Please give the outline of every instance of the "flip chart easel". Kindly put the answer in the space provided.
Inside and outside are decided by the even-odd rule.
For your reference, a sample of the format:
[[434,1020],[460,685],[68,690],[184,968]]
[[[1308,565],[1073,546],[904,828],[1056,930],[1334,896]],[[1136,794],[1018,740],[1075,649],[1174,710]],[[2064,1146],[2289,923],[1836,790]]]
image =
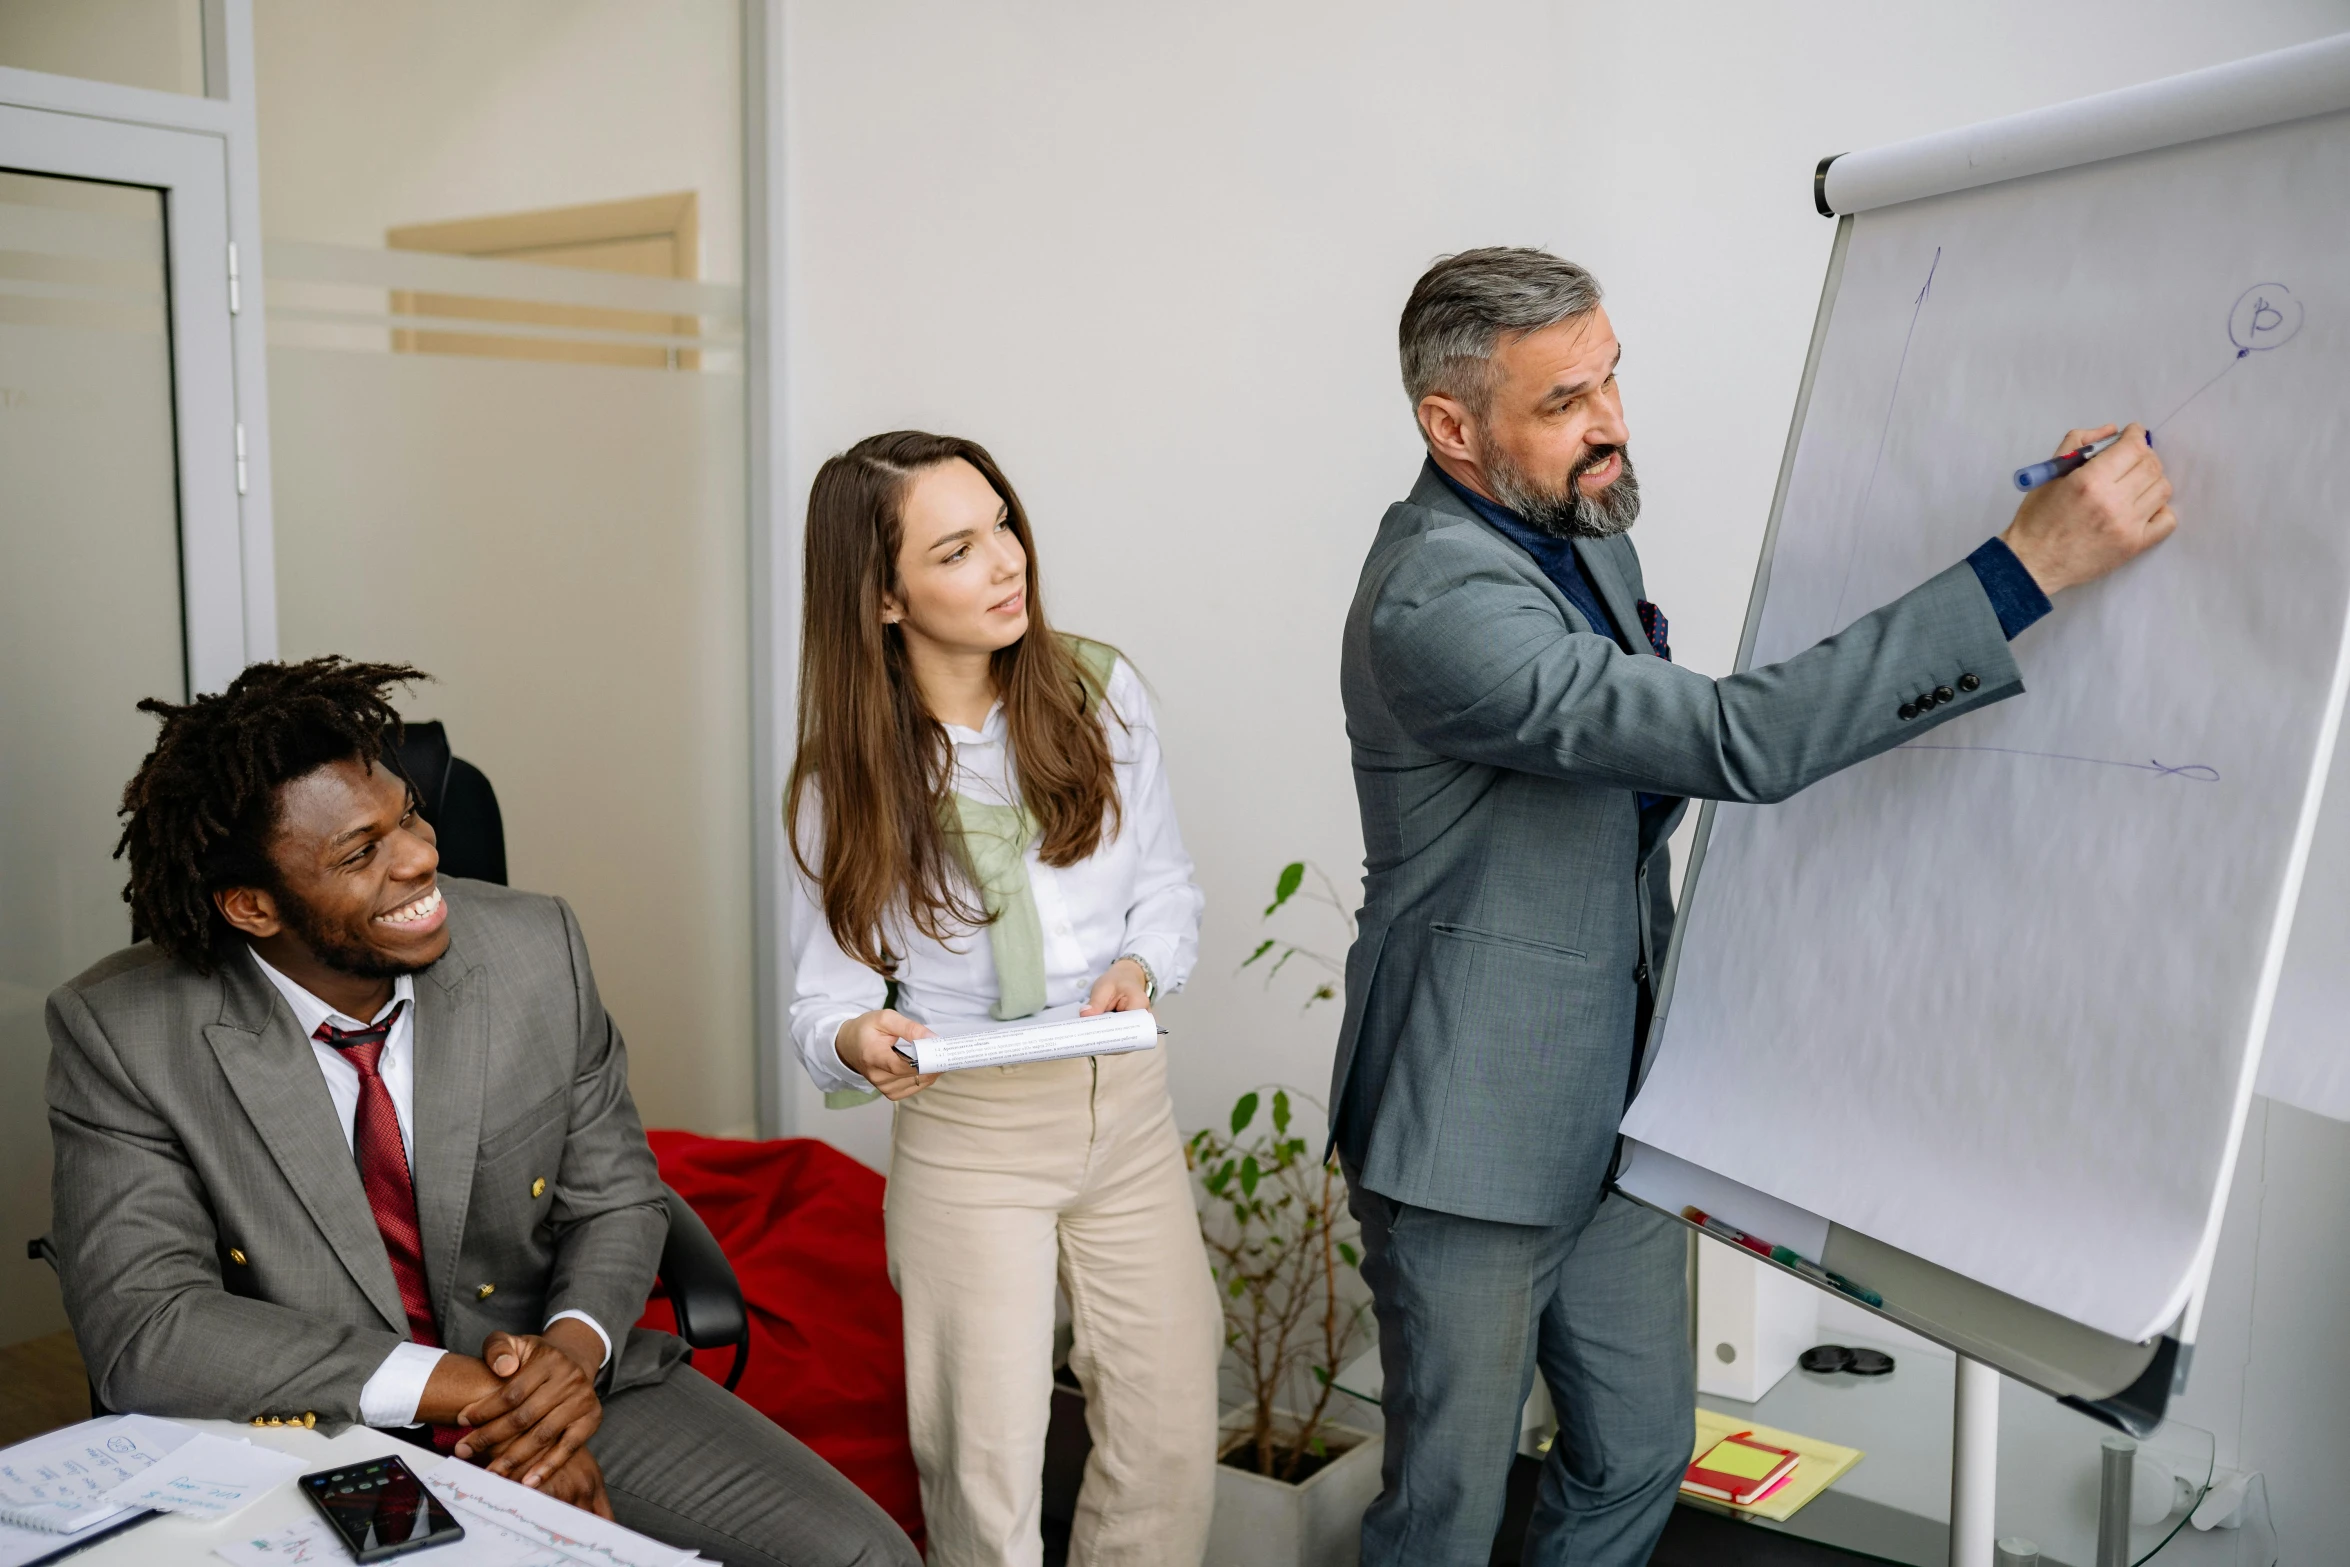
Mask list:
[[[1645,1140],[1640,1103],[1629,1117],[1615,1189],[1678,1219],[1691,1207],[1805,1258],[1877,1298],[1853,1301],[1959,1354],[1951,1561],[1964,1567],[1989,1567],[1993,1470],[1996,1464],[1996,1371],[2048,1393],[2074,1409],[2133,1435],[2150,1433],[2187,1377],[2227,1192],[2307,854],[2341,720],[2345,672],[2350,672],[2350,624],[2310,619],[2303,641],[2327,662],[2314,686],[2305,684],[2294,721],[2308,725],[2307,746],[2290,757],[2291,800],[2258,813],[2271,834],[2258,907],[2253,960],[2231,971],[2244,994],[2228,997],[2235,1033],[2213,1045],[2225,1057],[2200,1122],[2202,1161],[2186,1187],[2205,1218],[2199,1242],[2191,1231],[2177,1243],[2175,1270],[2149,1302],[2168,1302],[2150,1332],[2126,1334],[2095,1326],[1897,1245],[1763,1188],[1773,1177],[1748,1148],[1732,1163],[1748,1178],[1740,1180],[1708,1166],[1704,1139],[1690,1132],[1706,1118],[1687,1114],[1673,1128],[1674,1151]],[[1816,206],[1839,222],[1737,662],[1741,670],[1754,666],[1798,462],[1854,245],[1855,215],[2014,182],[2013,193],[1943,204],[1932,211],[1981,215],[2001,199],[2008,238],[2059,189],[2070,199],[2136,181],[2141,191],[2164,170],[2139,156],[2166,152],[2181,170],[2211,168],[2249,147],[2290,144],[2295,160],[2314,147],[2317,166],[2332,170],[2350,143],[2350,34],[2221,67],[1878,150],[1822,160],[1813,182]],[[2228,315],[2229,344],[2212,346],[2218,372],[2190,378],[2206,409],[2262,394],[2243,364],[2286,363],[2284,356],[2255,357],[2301,330],[2303,298],[2248,259],[2250,286],[2216,302]],[[2236,766],[2234,755],[2105,760],[2102,755],[2058,755],[2074,747],[2002,752],[1998,745],[1945,744],[1928,748],[1982,751],[2081,767],[2098,778],[2097,765],[2139,769],[2156,787],[2221,788],[2221,762]],[[1675,1047],[1673,1000],[1694,923],[1685,916],[1663,968],[1644,1084]],[[1683,894],[1684,908],[1706,909],[1703,878],[1723,807],[1708,803],[1700,814]],[[1840,629],[1848,612],[1874,601],[1865,568],[1856,578],[1847,566],[1844,588],[1831,585],[1815,608],[1825,623],[1812,636]],[[1966,257],[1919,245],[1910,282],[1920,307]],[[2282,220],[2275,246],[2238,245],[2223,261],[2312,248],[2307,232],[2289,236]],[[2258,184],[2281,214],[2289,179],[2264,165],[2239,188]],[[2307,340],[2303,355],[2340,354],[2339,325]],[[2051,240],[2051,272],[2060,273],[2080,241],[2060,234]],[[2153,400],[2160,376],[2149,372],[2130,392]],[[1868,495],[1855,481],[1860,527],[1871,523]],[[2342,300],[2328,293],[2311,308],[2343,316]],[[1897,231],[1897,216],[1869,219],[1880,236]],[[1895,400],[1901,396],[1901,366],[1888,365]],[[1866,430],[1882,459],[1887,436]],[[1863,458],[1871,488],[1878,484],[1877,466]],[[2110,1325],[2128,1305],[2102,1308]],[[1716,1050],[1744,1042],[1711,1036]],[[1822,440],[1848,439],[1853,432],[1830,430]],[[2206,310],[2205,288],[2187,304]],[[2024,186],[2041,175],[2063,183]],[[2241,231],[2265,238],[2256,220]],[[1910,344],[1894,333],[1905,363]],[[2224,787],[2243,788],[2240,769]],[[1988,1127],[1980,1144],[1998,1146]],[[2020,449],[2017,462],[2043,454]],[[2108,1141],[2107,1168],[2118,1159]],[[2149,1304],[2136,1321],[2156,1315]]]

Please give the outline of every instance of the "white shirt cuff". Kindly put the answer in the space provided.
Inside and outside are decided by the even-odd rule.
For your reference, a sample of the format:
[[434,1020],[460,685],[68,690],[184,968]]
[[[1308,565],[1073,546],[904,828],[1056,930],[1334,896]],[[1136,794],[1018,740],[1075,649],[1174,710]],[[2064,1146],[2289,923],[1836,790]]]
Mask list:
[[870,1091],[873,1085],[862,1075],[849,1067],[838,1051],[838,1035],[841,1029],[862,1013],[845,1013],[829,1024],[821,1021],[815,1026],[814,1037],[822,1042],[820,1051],[809,1063],[811,1076],[819,1089],[827,1092],[848,1091]]
[[549,1318],[546,1326],[551,1328],[555,1322],[567,1319],[576,1320],[588,1326],[596,1335],[603,1345],[603,1355],[599,1363],[599,1371],[611,1361],[612,1345],[609,1336],[597,1321],[582,1311],[574,1309],[560,1312]]
[[431,1374],[446,1350],[404,1342],[394,1348],[362,1388],[359,1403],[359,1420],[366,1426],[387,1430],[415,1425],[419,1405]]

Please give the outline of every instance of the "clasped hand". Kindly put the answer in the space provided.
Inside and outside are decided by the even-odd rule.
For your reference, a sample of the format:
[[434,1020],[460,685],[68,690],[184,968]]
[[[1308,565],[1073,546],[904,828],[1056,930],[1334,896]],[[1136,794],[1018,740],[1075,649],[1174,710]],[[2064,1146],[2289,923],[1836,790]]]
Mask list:
[[488,1455],[487,1469],[608,1518],[613,1517],[598,1462],[584,1445],[600,1426],[603,1409],[594,1387],[603,1354],[603,1341],[581,1322],[563,1318],[541,1335],[489,1334],[480,1358],[446,1354],[436,1365],[419,1406],[419,1419],[470,1428],[455,1448],[456,1456],[473,1459]]

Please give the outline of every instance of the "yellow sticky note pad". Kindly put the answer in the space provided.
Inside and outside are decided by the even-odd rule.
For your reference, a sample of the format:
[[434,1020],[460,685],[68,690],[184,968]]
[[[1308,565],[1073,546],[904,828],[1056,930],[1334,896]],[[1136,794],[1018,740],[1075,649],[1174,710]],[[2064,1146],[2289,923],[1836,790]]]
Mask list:
[[[1754,1442],[1798,1452],[1801,1461],[1781,1485],[1750,1508],[1730,1508],[1713,1498],[1692,1498],[1724,1510],[1775,1521],[1785,1521],[1865,1457],[1862,1451],[1747,1422],[1700,1407],[1697,1411],[1692,1463],[1734,1434],[1746,1431]],[[1763,1462],[1763,1469],[1733,1472],[1758,1474],[1767,1469],[1768,1456],[1733,1447],[1721,1456],[1734,1453]]]
[[1780,1454],[1765,1451],[1742,1442],[1724,1441],[1701,1455],[1702,1467],[1746,1479],[1760,1479],[1780,1463]]

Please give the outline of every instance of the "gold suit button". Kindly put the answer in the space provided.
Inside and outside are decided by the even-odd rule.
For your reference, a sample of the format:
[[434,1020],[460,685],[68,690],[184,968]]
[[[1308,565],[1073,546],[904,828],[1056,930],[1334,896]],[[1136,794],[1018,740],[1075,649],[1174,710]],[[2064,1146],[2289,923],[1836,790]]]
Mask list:
[[234,1264],[240,1266],[247,1266],[248,1259],[241,1249],[231,1248],[228,1254],[230,1261]]
[[488,1299],[494,1292],[495,1288],[494,1284],[484,1283],[477,1288],[477,1299]]
[[265,1416],[257,1416],[252,1418],[251,1424],[256,1427],[263,1427],[268,1423]]
[[543,1195],[546,1185],[544,1178],[535,1178],[531,1186],[530,1193],[532,1198],[537,1199]]
[[267,1425],[274,1427],[282,1426],[284,1422],[281,1417],[271,1415],[267,1420]]
[[315,1413],[306,1411],[302,1420],[302,1425],[306,1428],[314,1428],[316,1423]]

